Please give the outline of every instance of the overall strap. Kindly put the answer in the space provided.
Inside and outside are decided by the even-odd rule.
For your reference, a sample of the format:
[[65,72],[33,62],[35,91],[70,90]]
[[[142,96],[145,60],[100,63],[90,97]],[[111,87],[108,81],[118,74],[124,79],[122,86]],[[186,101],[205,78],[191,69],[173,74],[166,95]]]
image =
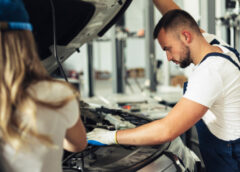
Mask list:
[[220,45],[220,43],[217,39],[213,39],[210,43],[211,45],[216,44]]
[[213,53],[210,53],[206,55],[200,63],[200,64],[204,61],[209,57],[214,56],[218,56],[224,58],[228,60],[233,64],[240,70],[240,66],[229,56],[225,54],[219,53],[215,53],[217,52]]
[[[238,59],[239,63],[240,61],[240,55],[238,51],[234,48],[224,45],[221,45],[226,48],[230,51],[233,52]],[[210,43],[212,45],[216,44],[219,45],[220,45],[220,43],[217,39],[213,39]],[[239,66],[238,64],[237,66]]]
[[[240,72],[240,66],[229,56],[225,54],[221,53],[216,53],[216,52],[214,53],[210,53],[205,56],[200,63],[200,64],[204,61],[209,57],[214,56],[218,56],[224,58],[228,60],[237,67]],[[225,47],[235,54],[239,61],[240,63],[240,58],[239,54],[236,49],[226,46],[223,47]],[[188,82],[185,82],[183,88],[183,95],[186,91]],[[215,39],[210,43],[211,45],[215,44],[219,44],[221,43],[217,40]]]
[[238,59],[240,63],[240,58],[239,54],[237,50],[231,47],[225,46],[224,47],[226,48],[230,51],[234,53]]

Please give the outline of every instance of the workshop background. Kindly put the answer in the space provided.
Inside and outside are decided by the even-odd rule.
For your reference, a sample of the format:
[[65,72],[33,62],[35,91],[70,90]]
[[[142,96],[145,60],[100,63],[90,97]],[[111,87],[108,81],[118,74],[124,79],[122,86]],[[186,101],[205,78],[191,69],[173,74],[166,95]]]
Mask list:
[[[89,97],[99,95],[104,95],[114,93],[138,93],[147,90],[153,91],[172,102],[176,102],[182,96],[182,84],[191,73],[193,66],[183,69],[173,63],[168,62],[165,54],[160,47],[156,40],[149,40],[149,37],[152,37],[152,31],[157,21],[160,19],[161,15],[154,6],[153,9],[153,21],[149,21],[149,9],[145,8],[147,2],[144,0],[133,1],[131,5],[124,15],[123,22],[118,24],[110,29],[103,37],[98,38],[87,44],[84,44],[80,49],[80,53],[76,52],[63,63],[64,69],[74,83],[78,83],[83,97]],[[234,23],[237,23],[238,17],[233,22],[231,16],[239,12],[239,2],[234,0],[235,6],[231,5],[233,2],[198,0],[175,0],[176,3],[191,14],[203,29],[211,33],[214,33],[230,44],[239,49],[238,42],[234,43],[238,36],[238,32],[234,30]],[[91,70],[93,75],[89,76],[88,53],[89,44],[92,49],[92,62]],[[115,66],[117,62],[114,58],[122,58],[122,67],[117,72]],[[112,41],[113,36],[124,44],[120,47],[116,47]],[[149,56],[153,56],[154,59],[148,63]],[[147,50],[149,46],[154,46],[153,50]],[[116,73],[122,73],[120,78]],[[114,76],[118,76],[117,80]],[[229,2],[229,7],[226,6]],[[90,80],[92,84],[89,85]],[[237,30],[240,28],[236,27]]]

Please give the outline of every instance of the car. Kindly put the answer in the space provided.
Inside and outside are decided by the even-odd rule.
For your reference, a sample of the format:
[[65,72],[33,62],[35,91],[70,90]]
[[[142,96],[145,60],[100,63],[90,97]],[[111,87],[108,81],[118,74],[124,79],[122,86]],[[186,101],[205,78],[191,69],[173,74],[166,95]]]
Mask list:
[[[81,46],[95,38],[103,36],[123,15],[132,2],[132,0],[23,0],[33,26],[33,32],[41,60],[43,64],[49,73],[54,72],[59,66],[55,56],[59,56],[59,63],[63,62],[71,56],[76,51],[78,51]],[[196,160],[192,158],[189,151],[182,143],[180,138],[174,139],[174,141],[155,146],[143,146],[139,147],[133,146],[123,146],[117,145],[113,146],[97,147],[89,145],[83,152],[73,153],[65,151],[63,159],[63,166],[64,172],[77,171],[105,171],[112,172],[121,171],[125,172],[130,171],[180,171],[185,171],[189,168],[192,172],[196,167]],[[99,127],[110,129],[117,129],[116,120],[119,125],[126,124],[137,126],[144,124],[152,120],[141,115],[107,107],[94,108],[85,102],[80,101],[83,120],[87,131],[91,131],[95,127]],[[111,120],[104,118],[106,114],[110,115]]]

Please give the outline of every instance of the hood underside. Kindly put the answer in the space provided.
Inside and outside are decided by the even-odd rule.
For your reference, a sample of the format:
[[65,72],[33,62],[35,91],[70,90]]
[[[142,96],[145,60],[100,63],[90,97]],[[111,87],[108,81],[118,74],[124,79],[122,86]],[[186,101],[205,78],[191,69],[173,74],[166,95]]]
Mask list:
[[123,14],[133,0],[53,0],[55,12],[54,14],[51,5],[50,0],[23,0],[30,17],[30,20],[33,25],[33,31],[37,44],[41,60],[46,68],[50,73],[54,71],[58,66],[55,58],[53,55],[53,14],[55,15],[56,27],[56,35],[57,53],[62,63],[64,61],[77,50],[85,43],[99,36],[101,36],[113,25],[114,25]]

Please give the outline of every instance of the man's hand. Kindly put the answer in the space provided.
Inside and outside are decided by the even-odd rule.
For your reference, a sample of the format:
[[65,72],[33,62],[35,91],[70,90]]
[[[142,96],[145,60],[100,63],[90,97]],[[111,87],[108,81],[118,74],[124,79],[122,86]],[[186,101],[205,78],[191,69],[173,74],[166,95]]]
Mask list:
[[88,144],[99,146],[105,146],[107,145],[118,144],[117,141],[116,137],[117,131],[115,130],[116,131],[111,131],[104,129],[99,128],[95,128],[94,130],[88,133],[87,132],[87,136]]

